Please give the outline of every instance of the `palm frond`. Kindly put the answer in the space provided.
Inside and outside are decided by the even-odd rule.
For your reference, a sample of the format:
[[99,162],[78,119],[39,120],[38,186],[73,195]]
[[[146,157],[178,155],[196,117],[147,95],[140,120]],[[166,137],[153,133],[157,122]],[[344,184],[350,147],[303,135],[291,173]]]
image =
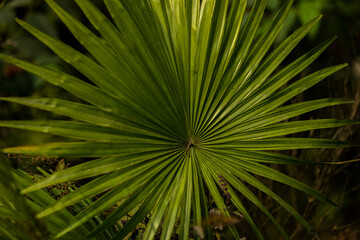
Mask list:
[[[266,164],[315,164],[315,162],[270,152],[295,149],[348,147],[353,145],[336,140],[293,138],[291,134],[310,130],[337,127],[359,123],[354,121],[328,119],[287,121],[294,117],[322,108],[352,102],[339,99],[322,99],[287,105],[285,103],[347,65],[345,64],[325,68],[292,82],[295,77],[315,60],[335,38],[326,41],[286,66],[278,69],[289,54],[319,20],[321,15],[299,28],[274,49],[270,50],[290,11],[293,1],[287,0],[262,35],[257,34],[266,4],[266,0],[256,0],[245,22],[246,1],[186,0],[104,0],[112,19],[111,21],[88,0],[75,1],[97,32],[92,32],[53,1],[47,0],[48,4],[87,51],[82,53],[51,37],[21,20],[16,21],[23,27],[86,77],[90,83],[71,75],[1,54],[0,58],[38,76],[48,82],[64,89],[87,103],[80,103],[54,98],[24,98],[2,97],[0,100],[16,103],[62,115],[74,119],[66,121],[48,120],[1,121],[0,126],[41,132],[67,137],[74,141],[48,143],[40,145],[2,148],[2,153],[17,153],[69,157],[91,157],[95,159],[52,174],[39,182],[16,185],[23,194],[31,198],[30,205],[47,198],[41,189],[58,183],[83,179],[90,179],[87,183],[57,201],[53,200],[34,208],[39,219],[45,219],[56,225],[51,232],[53,238],[82,235],[91,238],[101,236],[127,214],[132,213],[130,221],[118,228],[112,239],[123,239],[150,213],[151,217],[144,233],[144,239],[152,239],[161,232],[161,239],[170,239],[174,232],[184,239],[194,238],[193,226],[203,227],[206,239],[212,238],[212,230],[202,222],[209,217],[210,205],[212,201],[225,217],[231,218],[220,181],[226,181],[228,198],[234,208],[242,214],[259,239],[265,239],[243,202],[243,197],[257,207],[270,219],[285,238],[289,239],[286,232],[256,196],[249,186],[255,187],[276,201],[307,229],[315,234],[314,229],[296,210],[254,176],[260,176],[288,185],[327,203],[335,205],[329,198],[297,180],[271,168]],[[100,213],[115,205],[116,209],[102,222],[89,232],[84,229],[85,224]],[[74,215],[66,212],[66,208],[95,196],[100,196],[86,208]],[[0,209],[2,216],[17,215],[2,205]],[[237,240],[241,237],[235,226],[228,226]],[[16,176],[22,173],[13,170]]]

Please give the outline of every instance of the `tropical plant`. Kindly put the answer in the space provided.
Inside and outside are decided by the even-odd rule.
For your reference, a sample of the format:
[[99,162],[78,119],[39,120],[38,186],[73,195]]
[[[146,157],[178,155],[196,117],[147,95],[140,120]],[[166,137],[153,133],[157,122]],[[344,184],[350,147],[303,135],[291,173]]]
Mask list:
[[[204,220],[209,219],[210,203],[214,203],[222,216],[230,218],[229,205],[241,213],[259,239],[264,239],[243,203],[245,198],[264,212],[287,240],[287,234],[251,189],[255,187],[275,200],[309,231],[316,234],[310,224],[289,204],[261,182],[257,176],[267,178],[288,185],[325,202],[337,206],[330,199],[306,185],[270,167],[269,164],[319,164],[312,161],[299,159],[278,153],[282,150],[345,147],[352,144],[327,139],[307,139],[284,136],[310,130],[343,126],[355,122],[346,120],[325,119],[298,121],[289,121],[294,117],[321,108],[351,102],[338,99],[322,99],[290,104],[291,99],[345,66],[346,64],[325,68],[295,81],[291,81],[317,58],[335,38],[331,38],[281,69],[280,65],[299,42],[319,20],[321,15],[299,28],[274,49],[268,53],[288,14],[293,1],[287,0],[261,36],[256,35],[266,4],[266,0],[257,0],[244,21],[246,1],[184,0],[104,0],[111,17],[112,22],[88,0],[74,0],[98,32],[93,33],[79,21],[71,16],[52,0],[46,0],[49,5],[88,52],[84,54],[36,29],[18,18],[18,23],[81,73],[87,80],[1,54],[2,59],[26,70],[59,87],[63,88],[85,102],[79,103],[55,98],[0,98],[2,100],[37,108],[72,118],[66,121],[52,120],[0,121],[0,126],[43,132],[80,140],[48,143],[43,145],[5,148],[1,152],[10,153],[70,157],[85,157],[94,159],[52,174],[43,180],[19,189],[23,195],[30,196],[41,189],[55,184],[82,179],[89,179],[84,185],[42,209],[33,209],[38,219],[46,219],[83,200],[91,198],[96,201],[66,221],[65,225],[51,237],[58,238],[68,237],[85,223],[115,204],[117,208],[100,224],[89,232],[86,237],[95,237],[112,227],[131,211],[131,218],[119,228],[112,239],[123,239],[146,217],[151,214],[143,239],[152,239],[161,232],[161,239],[170,239],[174,231],[183,239],[196,237],[192,228],[196,227],[198,237],[212,238],[211,228],[204,226]],[[241,237],[233,224],[228,227],[237,240]]]

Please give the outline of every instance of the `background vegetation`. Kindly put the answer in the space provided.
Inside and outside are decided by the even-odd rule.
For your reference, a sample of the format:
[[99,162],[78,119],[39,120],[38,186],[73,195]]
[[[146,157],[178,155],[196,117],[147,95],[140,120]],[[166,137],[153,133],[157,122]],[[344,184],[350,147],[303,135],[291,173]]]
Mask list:
[[[306,52],[302,49],[309,49],[334,35],[339,37],[313,65],[301,73],[302,77],[324,67],[346,62],[349,66],[297,97],[294,101],[308,100],[323,97],[337,97],[347,99],[355,99],[355,104],[323,109],[301,116],[305,119],[320,118],[359,119],[360,115],[360,31],[360,2],[356,0],[297,0],[284,29],[278,39],[280,41],[289,33],[320,13],[324,15],[322,21],[286,60],[284,64],[290,62]],[[269,181],[266,184],[296,208],[317,230],[321,239],[360,240],[360,163],[353,164],[320,166],[272,166],[314,187],[321,192],[330,196],[332,200],[340,205],[339,210],[324,204],[281,184]],[[0,52],[71,73],[80,76],[76,71],[61,61],[42,44],[23,30],[14,21],[14,16],[22,19],[50,35],[58,38],[70,45],[81,48],[68,31],[42,0],[3,0],[0,4]],[[50,97],[61,96],[61,98],[74,100],[74,97],[62,90],[44,82],[40,79],[23,71],[16,67],[0,62],[0,96],[37,96]],[[360,158],[359,147],[349,149],[311,150],[291,151],[291,155],[318,161],[332,161],[337,162]],[[44,134],[10,129],[0,128],[0,147],[20,145],[31,142],[35,144],[59,138]],[[0,120],[17,119],[42,119],[50,117],[49,113],[15,104],[0,102]],[[309,234],[284,211],[274,207],[274,203],[259,193],[258,196],[264,204],[291,234],[291,239],[305,239]],[[320,130],[298,134],[302,136],[309,135],[313,137],[335,138],[345,141],[360,143],[360,132],[357,126],[352,125],[333,130]],[[272,231],[270,223],[264,214],[255,208],[249,212],[270,239],[278,239],[277,231]],[[7,156],[22,169],[33,172],[38,161],[30,156],[14,156]],[[57,1],[73,15],[86,21],[72,1]],[[281,0],[269,0],[266,14],[269,19],[280,6]],[[55,170],[60,165],[47,160],[44,168]],[[251,229],[244,223],[239,225],[239,229],[251,236]],[[66,164],[76,164],[83,159],[65,159]],[[96,0],[97,5],[102,9],[101,1]],[[54,115],[52,119],[61,119],[61,117]],[[265,20],[263,26],[267,25]]]

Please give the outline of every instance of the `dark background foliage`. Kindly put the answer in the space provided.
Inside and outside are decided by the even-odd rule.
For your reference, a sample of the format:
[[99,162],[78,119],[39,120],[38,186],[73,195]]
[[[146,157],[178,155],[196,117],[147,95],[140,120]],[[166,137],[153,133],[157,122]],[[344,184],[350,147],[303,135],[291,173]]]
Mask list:
[[[300,118],[306,119],[329,118],[352,119],[360,119],[360,0],[297,0],[284,28],[277,39],[277,43],[281,42],[288,34],[312,18],[322,13],[324,16],[322,20],[299,45],[285,61],[289,62],[335,34],[339,37],[318,60],[298,76],[299,78],[324,67],[346,62],[350,65],[294,99],[296,102],[305,100],[329,97],[351,99],[356,100],[354,104],[329,108],[307,114]],[[360,239],[360,163],[322,166],[272,166],[278,169],[330,196],[339,205],[338,209],[321,203],[295,190],[271,181],[264,182],[286,200],[290,202],[317,230],[321,239],[338,240],[351,240]],[[14,22],[14,17],[21,18],[50,35],[59,39],[76,48],[81,50],[81,47],[45,4],[43,0],[2,0],[0,4],[0,52],[52,68],[62,70],[80,77],[82,76],[60,60],[43,45]],[[32,96],[55,97],[67,99],[75,98],[59,88],[54,87],[14,66],[0,62],[0,96]],[[359,148],[292,151],[287,154],[316,161],[327,161],[337,162],[360,158]],[[38,133],[0,128],[0,147],[39,143],[56,140],[56,137]],[[259,197],[290,234],[292,239],[309,239],[309,234],[296,221],[267,197],[258,192]],[[41,119],[50,117],[48,113],[10,103],[0,102],[0,119]],[[327,138],[333,138],[358,143],[360,142],[360,132],[357,126],[349,126],[336,129],[327,129],[303,133],[297,135]],[[250,212],[268,239],[276,239],[280,237],[274,227],[259,210],[252,208]],[[280,6],[282,0],[268,0],[268,7],[263,23],[264,27]],[[87,23],[84,17],[71,0],[57,1],[73,15]],[[245,223],[240,223],[238,228],[248,236],[252,235]],[[18,167],[28,167],[24,162],[18,161]],[[100,0],[95,0],[96,4],[105,11]],[[67,159],[71,164],[77,164],[71,159]],[[51,118],[62,118],[55,115]]]

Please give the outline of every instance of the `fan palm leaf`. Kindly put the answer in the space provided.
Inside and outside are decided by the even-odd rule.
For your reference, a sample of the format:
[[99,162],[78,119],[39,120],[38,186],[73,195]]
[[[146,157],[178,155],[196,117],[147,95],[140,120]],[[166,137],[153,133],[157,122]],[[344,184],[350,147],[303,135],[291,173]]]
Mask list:
[[[257,32],[266,4],[266,0],[256,0],[245,21],[246,1],[210,0],[179,1],[169,0],[104,0],[113,21],[111,21],[88,0],[75,1],[98,33],[94,33],[51,0],[46,0],[49,5],[87,51],[86,55],[47,35],[21,20],[17,20],[19,24],[87,78],[90,83],[71,75],[1,54],[0,58],[28,71],[82,99],[86,104],[52,98],[0,98],[3,100],[41,109],[72,118],[66,121],[48,120],[1,121],[0,126],[43,132],[68,137],[78,141],[48,143],[37,146],[9,147],[1,150],[6,153],[21,153],[68,157],[91,157],[95,159],[52,174],[45,179],[20,191],[27,195],[42,188],[63,182],[91,178],[89,182],[37,213],[37,218],[47,218],[80,201],[105,193],[87,208],[71,218],[54,237],[59,238],[74,231],[93,217],[117,203],[118,207],[99,225],[89,233],[88,237],[96,236],[111,227],[130,211],[135,211],[131,218],[115,235],[113,239],[122,239],[151,212],[151,217],[144,234],[144,239],[152,239],[161,229],[161,239],[170,239],[175,227],[181,239],[188,239],[191,227],[200,226],[209,215],[209,195],[223,215],[230,217],[222,192],[221,181],[226,181],[230,201],[244,217],[260,240],[264,238],[241,200],[243,196],[265,213],[287,240],[287,233],[250,189],[251,185],[273,198],[308,230],[314,232],[310,224],[285,201],[253,176],[260,176],[288,185],[327,203],[335,205],[330,199],[308,186],[271,168],[266,164],[311,164],[315,162],[300,159],[269,151],[312,148],[331,148],[352,146],[350,144],[334,140],[285,137],[290,134],[316,129],[338,127],[355,123],[347,120],[324,119],[299,121],[286,121],[296,116],[325,107],[351,102],[338,99],[322,99],[287,105],[288,101],[346,65],[328,67],[295,81],[289,82],[313,62],[335,38],[330,39],[279,70],[281,63],[319,20],[319,16],[297,30],[269,53],[270,48],[285,22],[293,1],[287,0],[261,36]],[[231,233],[239,240],[239,234],[234,226],[230,226]],[[205,235],[210,239],[210,229],[206,228]]]

